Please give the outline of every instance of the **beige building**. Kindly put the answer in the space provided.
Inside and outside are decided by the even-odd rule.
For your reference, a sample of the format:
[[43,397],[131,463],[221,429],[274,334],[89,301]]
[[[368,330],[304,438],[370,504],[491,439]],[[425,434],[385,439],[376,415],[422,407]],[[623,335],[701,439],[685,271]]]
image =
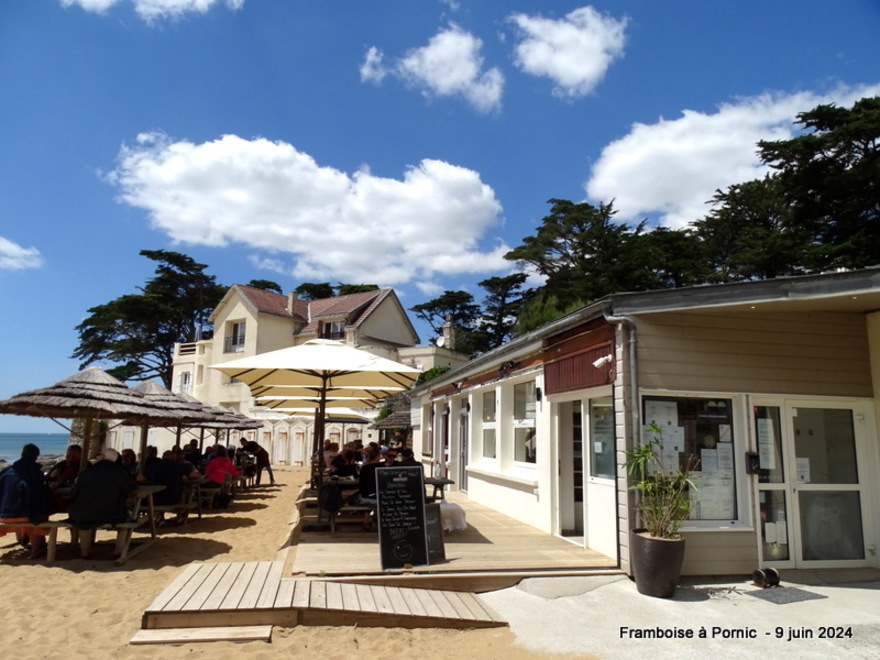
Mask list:
[[615,294],[484,355],[412,391],[415,450],[475,501],[612,558],[629,571],[628,531],[638,525],[624,459],[651,421],[664,426],[670,461],[698,457],[692,516],[681,527],[687,543],[683,573],[693,575],[730,574],[748,575],[757,567],[810,568],[880,567],[880,447],[877,426],[880,386],[880,268],[859,271],[653,292]]
[[[286,295],[244,285],[233,285],[209,317],[215,328],[213,338],[175,345],[173,391],[188,393],[203,402],[237,410],[246,415],[263,421],[263,429],[243,434],[269,449],[274,461],[289,464],[304,463],[312,437],[313,421],[303,417],[292,417],[256,406],[247,385],[233,381],[210,365],[302,344],[311,339],[333,339],[389,359],[425,369],[440,365],[451,366],[462,364],[467,357],[444,348],[417,346],[419,338],[393,289],[383,289],[312,301],[301,300],[293,291]],[[326,437],[341,444],[359,438],[366,442],[375,439],[376,431],[368,429],[368,424],[350,421],[328,424]]]

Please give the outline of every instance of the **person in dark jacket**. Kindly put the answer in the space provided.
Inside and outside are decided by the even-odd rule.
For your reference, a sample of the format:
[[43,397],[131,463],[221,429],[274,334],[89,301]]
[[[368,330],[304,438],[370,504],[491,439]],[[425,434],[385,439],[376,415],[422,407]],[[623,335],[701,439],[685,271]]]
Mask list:
[[[44,522],[48,519],[50,504],[50,492],[40,466],[37,462],[40,452],[37,446],[29,443],[23,447],[20,459],[0,472],[0,522],[11,523],[22,523],[22,527],[14,529],[18,541],[24,545],[30,545],[30,558],[36,558],[44,554],[46,530],[29,526]],[[0,530],[0,535],[5,535],[8,530]]]
[[[78,476],[71,493],[73,503],[70,513],[70,522],[79,529],[90,531],[80,534],[82,558],[89,558],[93,535],[92,531],[100,525],[124,522],[128,520],[129,514],[128,499],[134,492],[137,486],[136,482],[121,465],[117,463],[118,453],[112,449],[104,449],[93,467],[83,472]],[[121,555],[124,534],[121,530],[118,534],[115,556]]]

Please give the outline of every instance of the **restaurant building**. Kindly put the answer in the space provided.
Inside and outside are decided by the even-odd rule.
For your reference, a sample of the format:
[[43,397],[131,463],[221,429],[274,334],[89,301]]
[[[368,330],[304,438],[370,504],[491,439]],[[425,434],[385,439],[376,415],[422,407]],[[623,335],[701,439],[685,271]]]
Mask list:
[[752,282],[612,295],[477,358],[412,391],[415,449],[436,473],[447,474],[471,500],[614,559],[629,571],[628,531],[638,523],[624,459],[650,422],[662,425],[666,460],[700,459],[694,475],[693,513],[681,528],[687,540],[685,575],[748,574],[757,567],[802,568],[878,567],[880,536],[880,454],[876,421],[880,382],[880,269],[873,269]]

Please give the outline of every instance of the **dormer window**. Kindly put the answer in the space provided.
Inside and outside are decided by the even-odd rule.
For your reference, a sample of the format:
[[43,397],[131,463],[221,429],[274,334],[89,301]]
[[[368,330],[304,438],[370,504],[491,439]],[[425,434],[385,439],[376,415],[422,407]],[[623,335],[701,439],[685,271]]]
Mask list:
[[226,335],[224,341],[224,352],[228,353],[243,352],[245,345],[245,321],[228,323],[226,327]]
[[323,322],[321,328],[321,339],[343,340],[345,337],[345,321],[335,321],[331,322]]

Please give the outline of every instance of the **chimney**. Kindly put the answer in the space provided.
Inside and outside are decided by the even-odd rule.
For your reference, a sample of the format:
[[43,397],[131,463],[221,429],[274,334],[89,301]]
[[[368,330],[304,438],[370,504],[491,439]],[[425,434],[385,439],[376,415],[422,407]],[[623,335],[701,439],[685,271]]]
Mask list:
[[294,291],[290,291],[288,295],[287,311],[290,315],[294,315],[296,307],[295,306],[298,299],[298,294]]
[[452,322],[452,316],[447,314],[446,321],[442,327],[442,337],[443,341],[442,346],[451,351],[455,351],[455,331]]

